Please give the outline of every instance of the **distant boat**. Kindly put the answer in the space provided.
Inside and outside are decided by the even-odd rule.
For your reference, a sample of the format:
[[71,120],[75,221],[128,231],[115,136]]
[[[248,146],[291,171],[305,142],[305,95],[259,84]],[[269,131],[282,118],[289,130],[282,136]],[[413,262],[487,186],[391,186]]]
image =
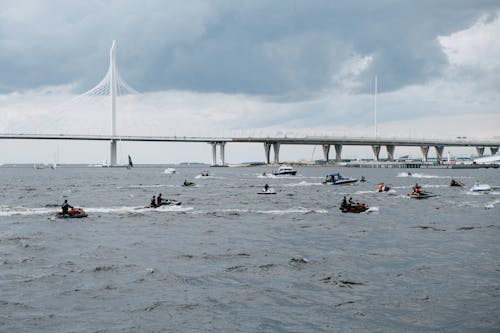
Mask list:
[[172,168],[166,168],[164,171],[165,174],[174,174],[176,173],[176,169]]
[[297,171],[292,168],[293,167],[287,166],[280,166],[277,171],[273,171],[273,175],[296,175]]
[[45,165],[43,164],[34,164],[34,169],[39,170],[44,169],[45,167]]
[[469,190],[472,192],[487,192],[491,191],[491,189],[490,185],[486,184],[481,184],[478,182]]

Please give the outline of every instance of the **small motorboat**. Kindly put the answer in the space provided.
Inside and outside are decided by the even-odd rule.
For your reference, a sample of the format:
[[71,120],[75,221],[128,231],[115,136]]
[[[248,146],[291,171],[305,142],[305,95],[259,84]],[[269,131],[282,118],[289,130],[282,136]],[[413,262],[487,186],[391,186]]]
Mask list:
[[481,184],[478,182],[476,182],[470,190],[472,192],[487,192],[491,191],[491,189],[490,185],[486,184]]
[[185,180],[182,186],[186,187],[190,187],[195,186],[195,183],[194,182],[190,182]]
[[323,183],[323,184],[327,184],[331,183],[333,185],[342,185],[347,184],[354,183],[358,181],[358,179],[350,177],[345,177],[343,176],[339,173],[332,173],[334,174],[327,175]]
[[370,208],[364,203],[355,203],[357,204],[352,204],[342,205],[338,208],[344,213],[361,213],[366,211]]
[[297,171],[292,168],[293,167],[287,166],[280,166],[277,171],[273,171],[273,175],[296,175]]
[[172,168],[168,168],[164,169],[163,173],[166,174],[174,174],[176,173],[176,169]]
[[465,186],[464,185],[464,184],[460,182],[453,179],[451,179],[450,184],[450,186],[461,187]]
[[88,216],[86,212],[83,209],[79,208],[76,208],[69,210],[67,214],[65,214],[62,212],[58,212],[57,215],[58,218],[81,218],[86,217]]

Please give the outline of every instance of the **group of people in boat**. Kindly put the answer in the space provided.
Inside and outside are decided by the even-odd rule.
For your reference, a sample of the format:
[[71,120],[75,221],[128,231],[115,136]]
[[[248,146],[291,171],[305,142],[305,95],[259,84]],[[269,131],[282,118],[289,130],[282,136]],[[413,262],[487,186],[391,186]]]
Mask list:
[[162,195],[160,192],[157,197],[154,194],[151,199],[150,206],[151,208],[155,208],[159,207],[163,204],[165,203],[165,202],[162,197]]
[[341,208],[347,208],[351,207],[359,205],[353,201],[352,197],[348,198],[350,199],[348,201],[345,195],[341,203]]

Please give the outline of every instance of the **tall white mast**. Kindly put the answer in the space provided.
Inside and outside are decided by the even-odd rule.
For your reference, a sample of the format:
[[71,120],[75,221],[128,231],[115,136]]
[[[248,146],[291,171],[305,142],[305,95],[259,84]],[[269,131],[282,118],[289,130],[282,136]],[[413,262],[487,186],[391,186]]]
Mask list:
[[113,40],[112,46],[110,50],[110,84],[111,107],[112,111],[112,136],[116,136],[116,93],[117,91],[116,72],[115,57],[116,53],[116,49],[115,40]]
[[375,133],[375,138],[379,137],[378,136],[377,121],[377,76],[375,76],[375,85],[374,102],[374,115]]

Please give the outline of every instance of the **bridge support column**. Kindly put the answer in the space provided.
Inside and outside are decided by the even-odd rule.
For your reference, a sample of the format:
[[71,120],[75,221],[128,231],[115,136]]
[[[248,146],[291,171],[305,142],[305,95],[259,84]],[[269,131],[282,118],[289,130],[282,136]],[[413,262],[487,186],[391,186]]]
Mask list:
[[477,152],[480,157],[484,155],[484,153],[485,147],[476,147]]
[[212,166],[216,166],[217,164],[217,150],[216,152],[217,143],[215,142],[211,142],[212,150]]
[[420,147],[422,154],[422,160],[423,162],[427,162],[428,160],[428,156],[429,146],[422,146]]
[[491,155],[496,155],[499,149],[499,147],[490,147]]
[[341,159],[342,145],[340,144],[335,144],[335,150],[336,154],[335,161],[337,162],[341,161]]
[[372,145],[372,149],[374,154],[374,160],[378,162],[379,160],[380,147],[381,148],[379,145]]
[[110,165],[112,166],[116,166],[117,160],[117,141],[115,140],[111,140],[110,155]]
[[327,163],[329,161],[329,157],[330,145],[326,145],[326,144],[322,146],[323,150],[324,158]]
[[271,143],[265,142],[264,144],[265,156],[266,164],[270,164],[270,157]]
[[225,142],[220,142],[219,144],[221,160],[222,166],[225,166]]
[[280,144],[279,142],[275,142],[273,143],[274,157],[274,162],[275,164],[279,164],[279,154]]
[[393,145],[388,145],[386,146],[388,159],[390,161],[394,161],[394,156],[395,146]]
[[438,164],[441,164],[442,156],[443,156],[444,146],[435,146],[437,161]]

